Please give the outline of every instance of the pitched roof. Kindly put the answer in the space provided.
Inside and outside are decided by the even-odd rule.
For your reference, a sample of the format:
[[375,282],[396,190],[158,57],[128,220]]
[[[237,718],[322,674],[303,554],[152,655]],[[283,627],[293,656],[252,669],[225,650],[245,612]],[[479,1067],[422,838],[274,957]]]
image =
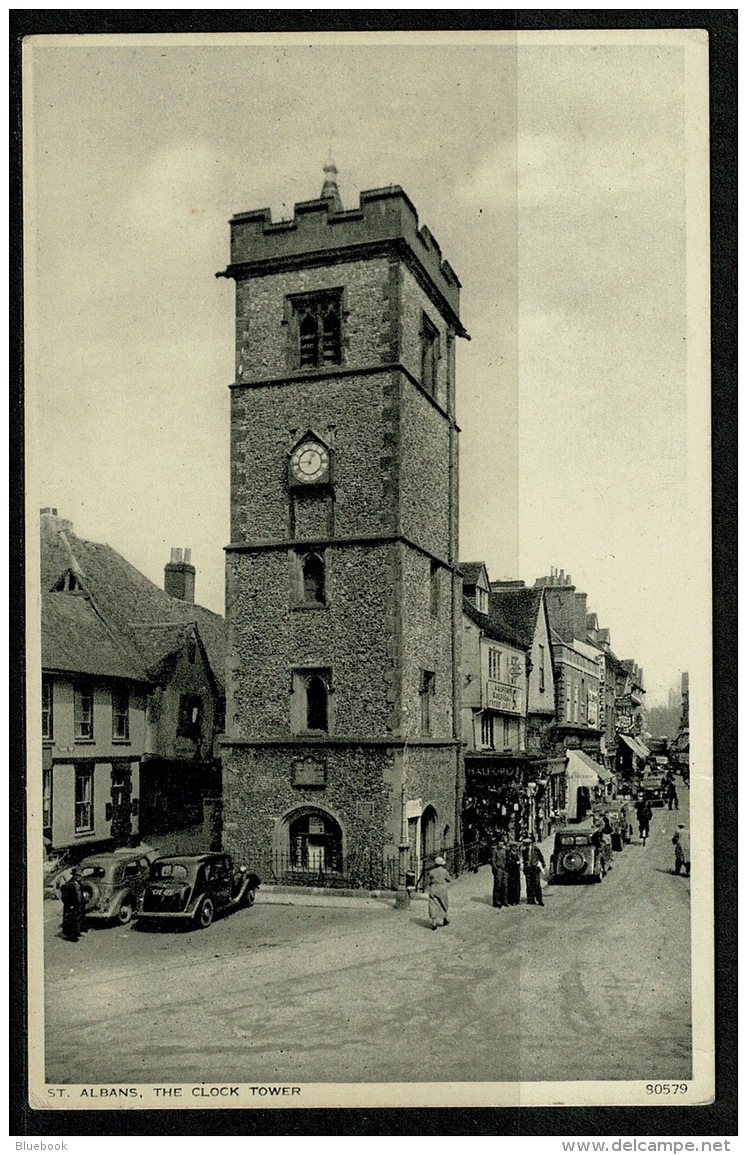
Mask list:
[[41,640],[42,644],[42,664],[45,669],[95,676],[124,678],[139,681],[148,681],[147,676],[141,664],[110,631],[98,615],[87,597],[73,594],[44,593],[41,600],[42,620]]
[[477,562],[460,562],[459,568],[463,574],[463,586],[475,586],[483,570],[484,570],[487,578],[487,570],[485,562],[479,561]]
[[[89,593],[96,608],[104,619],[134,648],[139,644],[137,636],[145,624],[181,625],[196,624],[207,654],[212,673],[219,687],[224,688],[225,624],[221,616],[203,607],[173,597],[157,586],[108,545],[90,542],[75,535],[70,522],[50,515],[41,518],[41,576],[43,592],[51,590],[64,572],[72,569],[82,587]],[[146,647],[146,660],[152,649],[149,641]],[[62,598],[75,595],[58,594]]]
[[463,600],[463,609],[465,614],[480,627],[487,637],[523,650],[528,648],[515,633],[503,627],[501,623],[493,620],[492,616],[480,613],[466,596]]
[[489,617],[498,627],[513,633],[525,648],[531,648],[534,639],[539,611],[543,595],[542,588],[533,587],[491,586],[489,601]]

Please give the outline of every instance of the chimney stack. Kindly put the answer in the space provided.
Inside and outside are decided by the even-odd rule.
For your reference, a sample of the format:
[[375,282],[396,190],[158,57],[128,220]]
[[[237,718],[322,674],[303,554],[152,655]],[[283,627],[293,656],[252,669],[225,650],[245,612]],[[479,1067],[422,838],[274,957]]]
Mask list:
[[191,549],[171,548],[171,561],[164,567],[164,591],[171,596],[187,603],[194,604],[195,594],[195,569],[191,564]]

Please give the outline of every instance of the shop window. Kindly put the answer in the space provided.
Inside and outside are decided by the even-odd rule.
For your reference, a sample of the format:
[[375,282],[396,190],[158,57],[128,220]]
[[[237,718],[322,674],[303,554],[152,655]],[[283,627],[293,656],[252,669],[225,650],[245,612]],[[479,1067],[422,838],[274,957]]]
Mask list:
[[93,806],[94,772],[92,766],[82,765],[76,765],[75,770],[75,833],[92,831],[94,827],[93,820]]
[[54,737],[54,719],[53,682],[49,679],[43,677],[42,684],[42,738],[46,741],[52,741]]
[[503,750],[511,748],[511,738],[510,723],[509,719],[503,718]]
[[76,741],[92,741],[94,737],[94,711],[93,690],[91,684],[81,682],[76,685],[74,691],[74,734]]

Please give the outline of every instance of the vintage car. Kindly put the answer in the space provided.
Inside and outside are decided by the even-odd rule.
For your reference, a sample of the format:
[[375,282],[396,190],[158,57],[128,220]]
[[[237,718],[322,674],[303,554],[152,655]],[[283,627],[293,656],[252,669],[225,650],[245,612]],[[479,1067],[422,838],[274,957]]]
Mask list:
[[116,922],[123,926],[129,923],[136,911],[150,876],[151,855],[127,849],[94,855],[83,859],[78,865],[83,896],[86,921]]
[[649,802],[652,807],[659,806],[664,807],[666,798],[666,784],[661,776],[648,774],[642,777],[638,786],[638,793],[643,795]]
[[570,827],[556,830],[553,849],[549,865],[549,882],[556,883],[563,881],[587,881],[600,882],[612,865],[612,850],[610,836],[592,828]]
[[253,905],[256,890],[260,883],[259,878],[244,867],[235,870],[230,855],[219,852],[207,852],[194,855],[176,855],[159,857],[152,864],[150,881],[145,890],[141,906],[137,913],[138,925],[151,924],[181,923],[205,929],[210,926],[216,914],[230,909]]

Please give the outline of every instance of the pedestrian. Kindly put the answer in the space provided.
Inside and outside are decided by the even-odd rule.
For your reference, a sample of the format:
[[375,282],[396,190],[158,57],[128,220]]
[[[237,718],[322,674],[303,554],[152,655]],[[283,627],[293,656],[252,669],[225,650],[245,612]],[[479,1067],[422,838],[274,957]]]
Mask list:
[[534,904],[544,906],[540,881],[540,873],[545,870],[545,861],[541,851],[535,840],[534,835],[530,835],[524,842],[523,858],[527,900],[528,905]]
[[679,875],[682,868],[684,867],[685,876],[689,878],[691,865],[690,856],[690,835],[684,823],[679,823],[677,830],[673,836],[672,841],[675,847],[675,868],[674,873]]
[[671,812],[672,809],[678,810],[678,796],[676,786],[673,775],[669,774],[667,781],[667,790],[668,808]]
[[449,904],[448,899],[448,886],[451,881],[443,856],[437,856],[434,861],[434,868],[429,872],[427,881],[428,891],[428,913],[433,931],[450,923],[447,917]]
[[508,905],[519,905],[521,896],[521,865],[520,846],[514,841],[510,841],[507,847],[507,899]]
[[66,881],[62,883],[59,889],[63,907],[63,912],[61,932],[62,937],[72,942],[78,942],[83,928],[84,908],[84,902],[78,867],[74,867]]
[[639,836],[644,845],[645,845],[649,832],[650,823],[653,816],[653,812],[650,803],[645,797],[641,797],[636,806],[636,811],[639,829]]
[[507,889],[508,885],[508,873],[507,848],[505,840],[502,835],[493,846],[491,854],[491,866],[493,878],[492,903],[493,907],[498,908],[508,905]]

